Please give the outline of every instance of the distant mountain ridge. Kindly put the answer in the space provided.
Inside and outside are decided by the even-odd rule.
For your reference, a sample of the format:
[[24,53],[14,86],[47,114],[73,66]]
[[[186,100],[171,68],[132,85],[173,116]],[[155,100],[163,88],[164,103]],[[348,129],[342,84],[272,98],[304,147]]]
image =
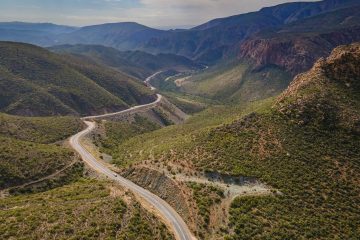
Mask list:
[[8,40],[28,42],[37,44],[43,46],[50,46],[62,44],[81,44],[102,45],[116,48],[120,50],[140,50],[152,53],[170,53],[180,55],[206,63],[214,63],[226,56],[231,48],[236,44],[250,37],[257,32],[267,29],[277,27],[338,9],[360,5],[360,2],[356,0],[326,0],[319,2],[300,2],[288,3],[262,9],[260,11],[232,16],[226,18],[216,19],[191,29],[175,31],[171,30],[167,31],[150,28],[143,25],[131,22],[104,24],[84,27],[59,34],[40,35],[35,32],[21,37],[16,34],[13,35],[0,27],[0,40]]
[[0,28],[1,30],[6,29],[12,30],[27,31],[36,31],[56,34],[69,33],[74,31],[78,29],[78,27],[74,27],[62,25],[58,25],[50,23],[36,23],[16,22],[0,22]]
[[43,46],[54,43],[54,37],[59,34],[66,34],[74,31],[79,28],[73,27],[65,26],[48,23],[35,23],[13,22],[0,22],[0,41],[11,41],[28,43]]
[[156,37],[165,32],[165,31],[154,29],[137,23],[131,22],[124,22],[120,23],[112,23],[90,26],[83,27],[76,31],[72,32],[68,34],[62,34],[57,37],[56,42],[70,44],[100,44],[102,45],[116,48],[120,50],[125,50],[136,49],[142,42],[147,41],[154,37]]

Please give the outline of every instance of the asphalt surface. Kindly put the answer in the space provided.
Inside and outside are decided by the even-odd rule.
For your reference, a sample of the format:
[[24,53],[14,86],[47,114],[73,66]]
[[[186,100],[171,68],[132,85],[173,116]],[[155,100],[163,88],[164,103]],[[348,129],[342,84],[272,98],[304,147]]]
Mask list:
[[157,72],[150,76],[146,78],[144,82],[152,89],[150,90],[156,90],[156,88],[151,85],[150,81],[155,77],[164,71],[160,71],[158,72]]
[[87,121],[108,116],[115,115],[121,113],[125,113],[131,111],[135,111],[144,107],[148,107],[157,103],[161,100],[162,96],[158,94],[155,102],[149,104],[141,105],[125,110],[120,112],[96,116],[91,116],[83,118],[84,121],[88,127],[84,130],[78,133],[70,138],[70,143],[73,148],[80,154],[82,159],[93,169],[98,172],[106,176],[110,179],[118,183],[122,186],[130,190],[139,196],[152,206],[172,228],[173,232],[177,240],[192,240],[196,239],[190,231],[188,227],[180,216],[170,205],[160,198],[154,194],[145,189],[122,177],[116,173],[112,171],[100,162],[83,147],[80,141],[84,136],[90,133],[94,130],[96,125],[95,122]]
[[139,110],[150,107],[155,106],[161,101],[163,95],[157,94],[157,98],[154,102],[147,104],[135,106],[125,110],[117,112],[100,115],[83,117],[82,120],[93,120],[116,115],[121,114],[135,112],[133,111]]

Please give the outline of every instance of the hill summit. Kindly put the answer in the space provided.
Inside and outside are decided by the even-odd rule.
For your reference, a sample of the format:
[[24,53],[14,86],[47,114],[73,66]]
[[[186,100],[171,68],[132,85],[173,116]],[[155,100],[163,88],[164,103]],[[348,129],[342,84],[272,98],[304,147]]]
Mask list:
[[341,127],[360,133],[360,103],[359,98],[360,82],[359,78],[360,74],[360,43],[355,43],[351,45],[337,47],[328,58],[321,58],[309,72],[297,76],[288,88],[278,99],[277,106],[280,112],[303,125],[311,122],[315,122],[325,127]]

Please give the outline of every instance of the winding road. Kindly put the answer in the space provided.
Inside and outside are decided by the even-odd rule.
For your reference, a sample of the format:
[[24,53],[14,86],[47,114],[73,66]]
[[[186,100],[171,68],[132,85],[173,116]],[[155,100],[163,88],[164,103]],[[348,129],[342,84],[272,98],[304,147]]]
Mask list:
[[[81,118],[87,126],[86,129],[78,133],[70,138],[70,144],[74,150],[78,152],[83,160],[85,162],[94,170],[106,176],[110,179],[118,183],[122,186],[130,190],[135,194],[139,196],[154,208],[171,227],[177,240],[192,240],[197,239],[192,234],[186,224],[178,213],[166,202],[154,194],[147,190],[124,178],[112,171],[94,157],[90,152],[85,149],[81,143],[82,138],[93,131],[96,126],[95,122],[89,121],[95,119],[127,112],[131,111],[135,111],[144,107],[150,107],[151,105],[155,105],[161,100],[162,96],[157,93],[157,100],[152,103],[141,105],[119,112],[96,116],[92,116]],[[160,73],[156,73],[147,79],[148,86],[150,79]]]

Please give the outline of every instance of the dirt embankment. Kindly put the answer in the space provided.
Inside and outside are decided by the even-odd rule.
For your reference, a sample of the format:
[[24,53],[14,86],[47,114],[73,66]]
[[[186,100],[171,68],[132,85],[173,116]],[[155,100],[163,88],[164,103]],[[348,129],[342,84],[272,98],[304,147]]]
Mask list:
[[189,227],[192,230],[196,229],[196,217],[193,212],[194,206],[191,205],[190,196],[187,189],[185,185],[175,181],[163,173],[149,168],[143,167],[139,167],[135,168],[132,168],[125,170],[121,173],[122,176],[132,181],[138,185],[150,191],[158,196],[164,200],[168,203],[182,216]]

